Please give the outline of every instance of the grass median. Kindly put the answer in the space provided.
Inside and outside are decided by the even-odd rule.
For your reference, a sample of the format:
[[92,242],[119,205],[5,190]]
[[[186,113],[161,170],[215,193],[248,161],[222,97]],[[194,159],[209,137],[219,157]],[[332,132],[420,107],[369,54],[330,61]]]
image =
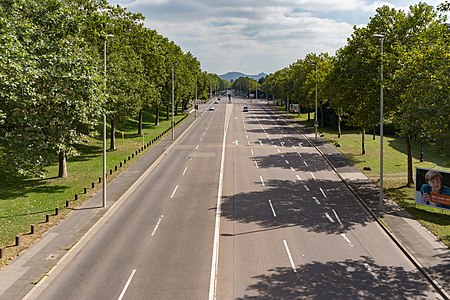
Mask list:
[[[67,163],[68,171],[68,178],[57,178],[58,170],[58,164],[56,163],[46,168],[46,178],[26,178],[18,175],[6,167],[4,162],[0,160],[0,216],[0,248],[3,248],[3,257],[0,261],[0,265],[4,265],[18,254],[22,250],[29,246],[47,230],[67,214],[70,210],[65,207],[66,200],[70,200],[70,207],[78,206],[102,187],[98,177],[102,177],[103,155],[102,135],[88,139],[89,141],[78,146],[79,156],[69,158]],[[155,139],[171,126],[170,120],[162,120],[158,125],[154,125],[154,116],[150,114],[144,117],[143,130],[143,136],[137,134],[137,120],[130,120],[116,129],[116,150],[107,151],[107,173],[113,169],[113,174],[108,176],[108,182],[116,176],[147,150],[151,151],[152,144],[141,152],[141,147]],[[19,247],[15,247],[16,235],[20,235],[21,242]],[[36,232],[32,236],[31,231],[31,224],[35,224]],[[180,121],[185,115],[179,115],[175,117],[175,122]],[[115,172],[115,166],[119,166],[122,162],[122,166]],[[46,222],[46,215],[50,215],[50,221]],[[107,143],[108,149],[110,140],[108,138]],[[75,201],[75,194],[79,196]],[[55,214],[58,207],[58,215]]]

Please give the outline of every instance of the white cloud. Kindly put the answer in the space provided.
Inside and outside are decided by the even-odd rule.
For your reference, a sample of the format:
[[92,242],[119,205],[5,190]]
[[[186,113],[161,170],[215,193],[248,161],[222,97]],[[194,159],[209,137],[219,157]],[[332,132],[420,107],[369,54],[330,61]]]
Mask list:
[[385,5],[406,9],[410,5],[419,1],[395,1],[396,5],[389,2],[354,0],[246,0],[143,0],[125,1],[115,0],[109,2],[128,7],[131,11],[143,13],[146,18],[145,23],[147,27],[154,29],[197,57],[206,71],[219,74],[229,71],[240,71],[250,74],[262,72],[270,73],[287,66],[309,53],[329,52],[331,54],[344,45],[352,32],[354,24],[365,24],[375,12],[376,8]]

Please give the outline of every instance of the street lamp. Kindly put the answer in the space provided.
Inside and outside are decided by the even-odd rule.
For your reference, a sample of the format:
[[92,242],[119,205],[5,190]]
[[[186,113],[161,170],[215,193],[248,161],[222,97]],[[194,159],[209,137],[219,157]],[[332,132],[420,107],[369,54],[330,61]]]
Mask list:
[[384,34],[374,34],[373,37],[375,38],[379,38],[381,43],[381,55],[380,78],[380,183],[379,202],[379,206],[380,212],[383,208],[383,153],[383,125],[384,121],[383,102],[384,102],[383,95],[383,47],[385,36]]
[[[106,208],[106,124],[107,120],[106,117],[106,113],[104,113],[103,116],[103,175],[102,186],[103,190],[102,201],[102,206]],[[115,36],[111,34],[107,34],[105,37],[104,42],[104,76],[105,94],[106,92],[106,85],[107,79],[106,81],[107,75],[106,71],[107,69],[106,65],[107,41],[108,38],[112,38]]]
[[174,93],[175,89],[174,84],[174,67],[179,63],[175,61],[175,62],[172,63],[172,140],[174,140]]

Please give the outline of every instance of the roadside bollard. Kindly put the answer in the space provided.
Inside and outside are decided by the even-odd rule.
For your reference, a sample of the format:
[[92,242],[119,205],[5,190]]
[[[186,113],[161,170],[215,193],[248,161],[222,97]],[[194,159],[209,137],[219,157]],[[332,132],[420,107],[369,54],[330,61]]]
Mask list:
[[35,226],[36,225],[32,224],[30,230],[30,234],[34,234],[35,232]]
[[109,174],[112,175],[113,171],[114,170],[110,169]]
[[87,192],[87,188],[85,186],[84,188],[84,194],[88,193]]
[[65,207],[69,207],[70,205],[70,204],[69,200],[66,200],[66,202]]
[[115,167],[115,171],[119,170],[118,169],[117,164]]
[[102,182],[102,178],[100,176],[98,179],[98,183],[101,184]]
[[59,215],[59,208],[55,208],[55,216]]
[[50,217],[47,213],[46,216],[46,221],[44,222],[48,223],[50,221]]
[[93,181],[91,184],[92,189],[93,188],[95,187],[95,183]]
[[75,198],[73,199],[78,200],[78,194],[75,194]]
[[19,246],[20,244],[20,237],[21,236],[17,235],[15,237],[15,246]]
[[3,259],[3,248],[0,248],[0,259]]

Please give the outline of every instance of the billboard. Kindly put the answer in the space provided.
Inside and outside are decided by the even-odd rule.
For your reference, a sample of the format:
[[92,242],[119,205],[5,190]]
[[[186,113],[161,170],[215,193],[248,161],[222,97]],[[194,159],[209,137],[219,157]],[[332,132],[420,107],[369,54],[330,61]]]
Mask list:
[[432,169],[416,168],[416,188],[415,203],[421,205],[436,207],[446,209],[450,209],[450,173],[443,171]]

